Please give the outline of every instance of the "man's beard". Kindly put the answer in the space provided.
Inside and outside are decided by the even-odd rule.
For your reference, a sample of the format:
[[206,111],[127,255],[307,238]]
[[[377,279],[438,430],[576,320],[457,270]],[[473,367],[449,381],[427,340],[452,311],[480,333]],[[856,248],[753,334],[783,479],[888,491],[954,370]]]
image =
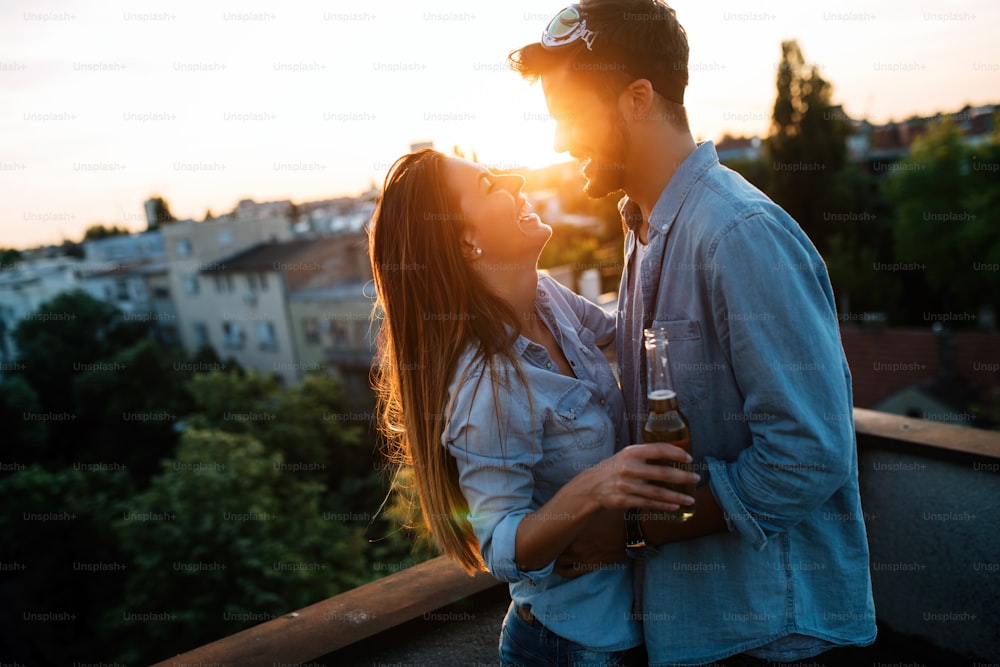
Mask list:
[[616,116],[615,122],[606,143],[609,149],[607,159],[597,156],[593,156],[585,174],[587,181],[584,187],[585,194],[592,198],[597,199],[604,197],[623,188],[625,171],[628,154],[628,132],[623,118],[620,112]]

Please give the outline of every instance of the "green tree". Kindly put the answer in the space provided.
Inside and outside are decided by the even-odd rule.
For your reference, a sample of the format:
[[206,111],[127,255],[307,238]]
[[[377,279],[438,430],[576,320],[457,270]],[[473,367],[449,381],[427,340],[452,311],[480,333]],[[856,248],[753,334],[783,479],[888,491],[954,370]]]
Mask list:
[[73,385],[79,374],[88,370],[96,363],[110,357],[118,350],[136,343],[148,334],[148,324],[139,322],[125,322],[115,307],[95,299],[81,290],[62,293],[45,303],[34,313],[20,322],[12,335],[18,350],[18,359],[23,368],[21,375],[37,394],[42,412],[31,416],[28,420],[49,421],[49,440],[45,451],[39,453],[43,459],[66,464],[73,462],[80,448],[80,429],[76,423],[79,417],[76,411]]
[[71,241],[67,239],[63,241],[60,247],[61,253],[65,256],[79,259],[83,259],[85,256],[85,252],[82,244]]
[[[133,490],[128,472],[101,466],[78,465],[53,472],[31,465],[0,475],[0,562],[5,563],[4,584],[0,589],[0,625],[5,628],[0,644],[5,658],[24,664],[68,665],[81,656],[104,662],[114,659],[102,611],[119,604],[129,568],[110,528],[121,503]],[[59,619],[44,622],[31,614],[59,613]]]
[[307,374],[296,386],[284,389],[273,375],[249,371],[244,373],[215,372],[196,375],[188,385],[197,408],[184,421],[185,427],[200,429],[211,428],[252,437],[262,443],[270,454],[283,460],[282,473],[291,479],[311,481],[323,485],[325,509],[345,514],[349,525],[363,530],[379,546],[366,556],[374,563],[401,557],[409,551],[409,540],[399,536],[384,538],[394,534],[391,519],[378,515],[379,499],[385,495],[388,481],[382,474],[374,436],[369,432],[371,415],[356,408],[333,377],[321,372]]
[[78,459],[85,462],[115,462],[127,466],[140,488],[158,468],[159,460],[172,454],[177,440],[176,423],[193,409],[193,402],[185,386],[192,375],[183,352],[164,348],[152,338],[145,338],[134,345],[90,366],[75,377],[73,383],[75,412],[85,440],[81,445]]
[[742,157],[727,160],[723,163],[728,167],[739,173],[749,182],[763,192],[767,192],[771,183],[771,166],[766,159],[760,158],[755,159],[751,158]]
[[588,232],[571,225],[553,225],[554,231],[553,236],[543,249],[539,259],[539,268],[551,268],[566,265],[573,266],[574,278],[579,278],[580,272],[598,265],[595,255],[599,247],[599,240]]
[[767,193],[798,222],[822,252],[826,249],[826,242],[830,233],[829,213],[840,209],[833,197],[833,185],[836,175],[846,163],[846,139],[851,129],[843,113],[831,104],[832,85],[821,76],[817,67],[807,65],[797,41],[782,42],[782,56],[776,80],[777,93],[773,109],[771,133],[765,142],[772,169]]
[[130,561],[129,577],[122,606],[104,617],[123,649],[117,659],[130,665],[162,659],[359,585],[368,578],[363,553],[366,546],[361,530],[346,525],[342,513],[323,511],[323,485],[282,473],[283,454],[270,451],[253,436],[213,430],[189,429],[183,433],[176,457],[165,461],[148,489],[129,502],[114,528]]
[[85,231],[82,241],[98,240],[115,236],[126,235],[130,234],[129,230],[123,227],[113,226],[108,226],[98,223],[88,227]]
[[23,257],[23,254],[20,250],[12,248],[0,248],[0,267],[4,268],[8,268],[21,261]]
[[43,450],[48,437],[48,422],[26,418],[26,415],[36,415],[43,412],[36,391],[21,377],[13,374],[0,378],[0,424],[4,425],[4,438],[8,445],[4,454],[13,458],[22,458],[26,461],[34,461],[39,452]]
[[392,483],[391,493],[385,497],[384,517],[390,528],[387,542],[403,543],[409,545],[408,554],[403,558],[395,558],[395,562],[403,561],[408,564],[416,564],[437,556],[441,553],[437,547],[423,519],[412,466],[398,466],[387,470],[387,477],[391,477]]
[[881,269],[894,263],[893,221],[888,208],[873,187],[870,177],[855,163],[849,163],[837,173],[831,183],[831,199],[839,203],[835,209],[825,214],[829,228],[824,255],[841,314],[853,318],[872,311],[884,312],[891,321],[901,321],[905,312],[903,306],[903,284],[898,273]]
[[171,213],[168,202],[162,197],[158,196],[154,196],[149,199],[153,204],[152,219],[147,221],[147,230],[152,231],[157,229],[162,225],[176,222],[177,218]]
[[[902,265],[918,267],[923,288],[914,309],[926,312],[964,312],[974,316],[980,305],[990,304],[997,307],[1000,290],[1000,246],[1000,182],[996,177],[996,165],[1000,163],[1000,145],[995,136],[989,143],[973,148],[968,145],[960,128],[946,119],[915,141],[908,156],[899,163],[884,183],[884,192],[895,214],[894,236],[897,262]],[[992,164],[992,171],[979,167]]]

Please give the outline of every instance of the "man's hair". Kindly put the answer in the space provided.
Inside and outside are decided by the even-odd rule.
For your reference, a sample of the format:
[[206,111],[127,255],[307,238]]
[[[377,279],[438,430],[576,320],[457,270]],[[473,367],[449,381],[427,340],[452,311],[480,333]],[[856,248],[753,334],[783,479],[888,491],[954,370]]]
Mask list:
[[[638,78],[648,78],[657,89],[657,82],[668,82],[681,93],[687,85],[689,48],[685,31],[677,19],[675,10],[660,0],[585,0],[578,6],[588,29],[596,34],[591,52],[581,38],[572,44],[549,50],[537,42],[513,51],[507,56],[510,67],[532,82],[548,72],[566,67],[568,73],[582,85],[589,86],[604,98],[616,95],[627,85]],[[668,99],[662,90],[656,90],[668,116],[680,127],[687,128],[686,112],[681,101]]]

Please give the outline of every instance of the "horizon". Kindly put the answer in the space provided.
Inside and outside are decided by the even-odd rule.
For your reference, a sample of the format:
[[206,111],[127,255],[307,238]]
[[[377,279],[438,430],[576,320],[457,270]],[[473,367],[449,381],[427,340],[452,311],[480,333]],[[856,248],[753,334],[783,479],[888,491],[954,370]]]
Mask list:
[[[231,215],[235,213],[240,201],[248,200],[257,205],[282,202],[288,202],[296,206],[343,199],[355,200],[367,194],[373,186],[381,192],[382,182],[374,182],[368,188],[350,193],[344,192],[322,195],[316,198],[302,199],[278,199],[258,200],[250,196],[233,202],[230,208],[221,211],[212,211],[207,207],[201,216],[187,217],[175,217],[177,222],[189,221],[199,223],[212,221],[222,216]],[[933,119],[937,117],[944,119],[955,116],[965,109],[986,106],[995,106],[995,111],[1000,112],[1000,103],[986,103],[978,105],[965,105],[952,111],[940,110],[928,115],[912,114],[900,119],[893,118],[881,123],[872,123],[876,128],[895,123],[902,123],[916,119]],[[572,169],[576,159],[568,156],[560,160],[536,166],[517,165],[513,170],[519,172],[541,171],[558,167]],[[80,239],[61,239],[59,243],[45,243],[13,249],[24,251],[37,250],[60,245],[66,242],[80,244],[85,241],[81,232]],[[726,139],[735,140],[760,138],[765,139],[769,136],[732,134],[723,129],[723,135],[710,140],[717,145]],[[151,231],[144,219],[142,229],[128,229],[129,234],[139,234]],[[481,160],[479,163],[493,170],[502,168]],[[122,227],[121,223],[93,223],[102,224],[107,228]],[[160,193],[151,193],[143,202],[152,197],[157,197]],[[863,118],[849,118],[854,121],[869,121]],[[435,150],[448,150],[434,145]],[[212,218],[206,217],[207,212],[212,212]],[[165,203],[170,207],[170,201],[164,198]]]
[[[539,85],[529,85],[505,66],[509,50],[536,40],[548,19],[566,4],[512,0],[502,6],[470,6],[454,0],[437,0],[418,7],[397,0],[364,10],[314,4],[284,7],[257,2],[237,10],[223,3],[183,1],[157,7],[100,2],[81,8],[70,0],[55,0],[41,11],[28,0],[16,0],[0,13],[0,82],[6,98],[0,128],[7,149],[0,163],[0,181],[8,195],[0,205],[0,247],[27,248],[79,239],[90,225],[123,226],[134,233],[146,229],[143,200],[162,195],[177,218],[201,219],[206,211],[228,211],[241,199],[305,202],[355,195],[380,184],[387,168],[415,142],[429,141],[446,153],[454,146],[495,169],[540,168],[572,161],[552,150],[554,130]],[[990,31],[1000,23],[1000,7],[972,0],[934,12],[896,0],[872,8],[853,0],[833,11],[784,1],[750,6],[729,0],[723,6],[705,7],[692,0],[671,2],[688,34],[691,51],[687,106],[694,138],[718,141],[724,136],[768,136],[781,41],[796,38],[806,59],[833,87],[831,101],[851,117],[881,124],[996,103],[1000,50]]]

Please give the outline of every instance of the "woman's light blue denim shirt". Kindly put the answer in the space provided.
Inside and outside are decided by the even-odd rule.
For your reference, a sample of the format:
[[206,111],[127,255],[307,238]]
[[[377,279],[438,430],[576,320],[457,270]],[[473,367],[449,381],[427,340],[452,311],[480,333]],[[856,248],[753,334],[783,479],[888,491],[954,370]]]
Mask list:
[[[599,463],[628,443],[623,397],[616,379],[600,348],[614,342],[614,317],[540,273],[536,300],[537,310],[553,332],[577,378],[562,375],[544,347],[520,335],[514,346],[526,386],[509,363],[499,369],[496,379],[470,349],[460,362],[450,390],[443,441],[457,462],[460,484],[470,508],[469,517],[488,569],[499,580],[510,582],[511,598],[519,605],[530,605],[532,614],[551,631],[594,650],[609,651],[634,647],[642,643],[641,627],[633,612],[632,563],[618,563],[569,579],[554,573],[552,563],[537,571],[522,571],[515,560],[515,535],[522,519],[548,501],[567,482],[586,468]],[[495,393],[491,383],[500,383]]]

